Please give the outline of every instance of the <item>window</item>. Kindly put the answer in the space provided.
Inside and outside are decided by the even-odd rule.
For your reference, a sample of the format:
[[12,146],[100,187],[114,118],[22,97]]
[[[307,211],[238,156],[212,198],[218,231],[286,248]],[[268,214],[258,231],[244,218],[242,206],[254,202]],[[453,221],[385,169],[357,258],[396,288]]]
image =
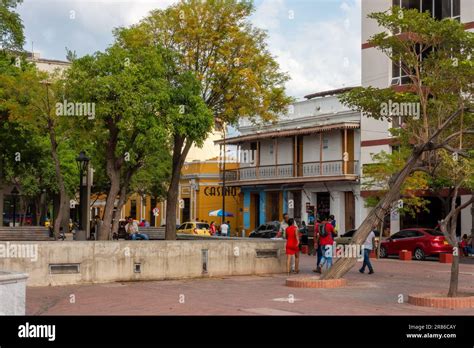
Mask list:
[[392,3],[393,6],[397,6],[406,9],[417,9],[422,12],[426,12],[427,11],[431,13],[433,17],[439,20],[446,18],[452,18],[460,21],[460,0],[393,0]]
[[391,239],[399,239],[406,238],[407,236],[407,231],[402,231],[398,232],[391,236]]
[[137,201],[135,200],[131,200],[131,204],[130,215],[131,216],[134,218],[138,215],[136,215],[137,213]]
[[441,231],[428,229],[425,229],[425,232],[429,233],[430,235],[437,236],[444,236],[444,235]]
[[184,230],[186,228],[186,224],[183,224],[179,226],[178,229],[179,230]]
[[434,0],[433,4],[434,10],[434,17],[439,20],[446,18],[451,18],[460,21],[460,0]]

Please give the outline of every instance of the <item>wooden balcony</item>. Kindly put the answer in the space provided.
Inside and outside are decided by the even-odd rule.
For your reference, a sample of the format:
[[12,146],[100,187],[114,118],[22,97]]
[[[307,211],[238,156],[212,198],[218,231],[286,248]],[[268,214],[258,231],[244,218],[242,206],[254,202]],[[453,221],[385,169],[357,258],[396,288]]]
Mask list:
[[241,167],[240,169],[226,170],[225,173],[226,185],[231,186],[250,184],[268,184],[291,183],[319,182],[330,181],[357,181],[359,174],[359,166],[358,161],[346,161],[338,160],[336,161],[308,162],[293,164],[286,164],[270,165]]

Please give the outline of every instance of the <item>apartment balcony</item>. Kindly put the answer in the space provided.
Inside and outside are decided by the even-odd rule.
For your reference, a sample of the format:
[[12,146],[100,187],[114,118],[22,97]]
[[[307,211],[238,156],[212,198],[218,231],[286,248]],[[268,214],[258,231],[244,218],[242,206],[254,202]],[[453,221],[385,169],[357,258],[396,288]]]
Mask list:
[[269,184],[292,183],[322,182],[327,181],[358,181],[359,165],[358,161],[349,161],[337,160],[335,161],[309,162],[294,164],[289,164],[267,165],[242,167],[238,169],[226,170],[225,173],[226,185],[231,186],[235,186],[253,184]]

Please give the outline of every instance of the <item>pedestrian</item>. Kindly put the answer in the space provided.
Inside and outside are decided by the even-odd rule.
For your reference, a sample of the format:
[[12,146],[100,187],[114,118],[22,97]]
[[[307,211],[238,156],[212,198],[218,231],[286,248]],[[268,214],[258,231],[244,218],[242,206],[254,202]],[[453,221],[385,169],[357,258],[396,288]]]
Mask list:
[[220,230],[221,236],[223,236],[227,237],[228,233],[229,226],[225,223],[227,222],[223,222],[220,226]]
[[323,221],[318,225],[319,231],[319,243],[321,247],[321,252],[322,254],[320,263],[317,269],[317,273],[322,273],[322,269],[325,265],[328,270],[332,265],[333,259],[332,261],[334,238],[335,232],[331,217],[329,217],[327,221]]
[[329,221],[331,221],[331,223],[334,228],[334,237],[337,236],[339,228],[339,227],[336,222],[335,217],[335,216],[331,214],[329,217]]
[[374,272],[373,268],[370,261],[370,254],[375,248],[375,234],[373,230],[369,233],[369,234],[366,240],[363,245],[363,253],[364,251],[363,259],[363,263],[362,267],[363,268],[359,269],[360,274],[365,272],[366,265],[367,266],[369,270],[369,274],[373,274]]
[[288,223],[289,219],[289,215],[286,213],[284,213],[283,216],[283,220],[280,222],[280,226],[279,231],[276,236],[276,238],[285,238],[285,233],[286,229],[289,225]]
[[210,227],[209,229],[211,236],[215,236],[217,231],[216,229],[215,222],[213,221],[211,221]]
[[288,225],[289,225],[286,229],[285,233],[286,243],[287,265],[287,270],[288,276],[291,271],[292,257],[293,255],[295,260],[294,263],[294,271],[297,275],[299,272],[299,242],[300,244],[298,233],[298,228],[294,224],[294,219],[288,219]]
[[320,244],[319,225],[321,224],[321,220],[319,216],[316,218],[316,222],[314,226],[314,232],[313,237],[314,245],[314,249],[316,252],[316,268],[312,270],[314,271],[312,272],[316,272],[320,273],[320,266],[322,255],[322,249]]
[[226,223],[228,226],[228,236],[231,237],[231,230],[232,232],[231,228],[230,221],[227,221]]
[[308,229],[306,224],[304,220],[303,219],[301,226],[300,230],[299,228],[300,246],[300,251],[303,245],[308,245]]
[[128,222],[125,228],[127,232],[130,236],[130,239],[135,240],[149,240],[149,238],[147,234],[139,233],[139,228],[137,222],[133,220],[135,219],[132,217],[128,217]]
[[461,248],[464,256],[469,256],[469,254],[474,254],[474,250],[473,249],[470,245],[469,240],[467,234],[464,234],[460,243]]

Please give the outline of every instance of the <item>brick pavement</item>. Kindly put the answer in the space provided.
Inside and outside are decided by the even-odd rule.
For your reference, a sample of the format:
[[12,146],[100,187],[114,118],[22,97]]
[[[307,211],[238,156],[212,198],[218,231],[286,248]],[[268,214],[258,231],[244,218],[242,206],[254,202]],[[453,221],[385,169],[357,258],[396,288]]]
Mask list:
[[[52,287],[36,287],[27,289],[27,314],[36,315],[184,315],[385,315],[474,315],[473,309],[440,309],[414,306],[407,303],[408,294],[437,291],[447,291],[450,273],[450,265],[429,261],[420,262],[416,261],[405,262],[394,259],[373,260],[375,275],[360,274],[355,266],[346,276],[348,287],[329,289],[294,288],[285,287],[286,275],[246,276],[184,280],[117,283]],[[474,264],[460,264],[460,288],[474,293]],[[303,255],[300,275],[294,277],[314,275],[311,271],[315,258]],[[397,303],[402,296],[405,303]]]

